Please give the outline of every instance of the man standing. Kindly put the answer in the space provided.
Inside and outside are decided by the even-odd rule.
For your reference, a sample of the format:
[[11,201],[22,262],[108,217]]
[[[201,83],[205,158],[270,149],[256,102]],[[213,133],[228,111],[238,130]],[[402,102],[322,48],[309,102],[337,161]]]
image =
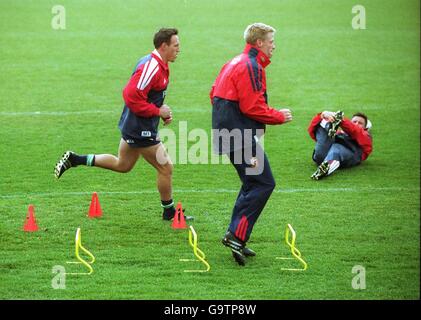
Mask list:
[[246,45],[243,53],[239,55],[224,65],[214,83],[210,95],[213,108],[212,115],[212,123],[215,151],[219,154],[227,154],[231,162],[241,179],[242,185],[232,212],[231,222],[225,235],[222,240],[223,244],[231,249],[233,256],[239,265],[245,265],[246,257],[255,255],[254,251],[246,247],[246,243],[258,218],[271,194],[275,186],[275,183],[267,157],[262,148],[258,143],[259,137],[263,134],[266,124],[282,124],[292,120],[291,110],[287,109],[277,110],[268,106],[267,101],[265,67],[270,63],[270,59],[275,48],[274,39],[275,29],[262,23],[254,23],[246,28],[244,35]]
[[315,148],[313,152],[313,160],[318,166],[317,170],[312,174],[311,178],[315,180],[319,180],[324,177],[330,175],[338,169],[350,167],[358,165],[368,157],[372,151],[372,138],[368,130],[371,128],[371,123],[365,114],[360,112],[354,114],[350,120],[344,117],[343,111],[334,112],[328,111],[324,111],[314,116],[310,123],[308,130],[311,138],[316,141]]
[[162,28],[154,36],[153,40],[155,51],[139,60],[123,92],[123,97],[125,103],[119,124],[122,137],[120,143],[117,157],[110,154],[97,154],[79,155],[71,151],[66,151],[55,167],[54,171],[56,178],[60,178],[66,170],[80,165],[93,166],[111,170],[116,172],[125,173],[131,170],[141,156],[157,170],[157,187],[160,194],[164,220],[171,220],[175,213],[174,202],[172,198],[172,175],[173,165],[158,135],[158,129],[160,118],[166,125],[172,122],[172,113],[170,107],[163,103],[169,81],[169,68],[168,63],[175,61],[180,49],[180,44],[178,36],[178,30],[173,28]]

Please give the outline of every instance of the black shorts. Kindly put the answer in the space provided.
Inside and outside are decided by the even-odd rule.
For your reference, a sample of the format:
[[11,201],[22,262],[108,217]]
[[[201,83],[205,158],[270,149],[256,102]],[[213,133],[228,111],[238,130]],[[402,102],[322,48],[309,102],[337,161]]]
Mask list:
[[146,138],[142,139],[134,138],[128,135],[123,134],[122,137],[123,139],[130,147],[135,148],[143,148],[153,146],[158,144],[162,142],[158,139],[152,138]]

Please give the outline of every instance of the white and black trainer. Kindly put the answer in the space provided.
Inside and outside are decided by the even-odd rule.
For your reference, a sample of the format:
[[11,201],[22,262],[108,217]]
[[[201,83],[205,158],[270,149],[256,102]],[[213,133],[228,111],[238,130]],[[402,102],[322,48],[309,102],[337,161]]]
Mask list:
[[230,231],[227,231],[222,241],[223,244],[231,249],[232,253],[232,255],[237,263],[242,266],[245,266],[246,260],[246,256],[243,251],[244,247],[244,242],[243,242],[235,237]]
[[73,165],[71,159],[74,154],[74,152],[70,151],[66,151],[62,156],[55,166],[54,170],[54,174],[57,179],[59,179],[66,170],[70,169]]
[[331,160],[329,161],[325,161],[320,164],[315,172],[312,174],[311,178],[315,180],[319,180],[324,177],[330,175],[340,167],[340,161],[336,160]]

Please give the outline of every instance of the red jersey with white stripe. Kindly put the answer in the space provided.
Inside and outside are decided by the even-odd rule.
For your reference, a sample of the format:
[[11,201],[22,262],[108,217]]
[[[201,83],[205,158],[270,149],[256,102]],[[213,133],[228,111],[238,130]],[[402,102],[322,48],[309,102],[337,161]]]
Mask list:
[[158,52],[155,49],[151,54],[141,59],[137,65],[129,81],[123,91],[123,96],[125,103],[130,110],[138,116],[147,117],[159,116],[159,109],[162,105],[165,97],[165,91],[168,85],[169,79],[169,71],[168,64],[163,62]]
[[124,137],[128,137],[140,140],[154,140],[159,139],[158,134],[158,128],[160,119],[159,112],[159,108],[163,105],[169,80],[169,71],[168,64],[163,62],[158,52],[155,49],[152,53],[142,58],[137,64],[133,72],[131,77],[123,91],[123,96],[125,104],[123,110],[119,123],[119,127]]

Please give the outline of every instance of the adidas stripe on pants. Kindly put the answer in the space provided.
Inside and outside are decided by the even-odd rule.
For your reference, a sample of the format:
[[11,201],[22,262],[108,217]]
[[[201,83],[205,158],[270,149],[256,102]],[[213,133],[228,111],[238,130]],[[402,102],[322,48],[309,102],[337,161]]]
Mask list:
[[266,155],[259,145],[257,145],[263,157],[263,163],[259,163],[258,166],[264,166],[262,173],[255,175],[246,175],[246,168],[250,167],[244,160],[244,155],[247,154],[241,150],[242,156],[242,160],[240,164],[236,164],[234,161],[234,152],[230,153],[229,156],[231,163],[235,168],[241,180],[242,184],[241,188],[236,200],[233,210],[229,230],[239,239],[244,242],[248,240],[255,224],[266,203],[275,187],[275,181]]

